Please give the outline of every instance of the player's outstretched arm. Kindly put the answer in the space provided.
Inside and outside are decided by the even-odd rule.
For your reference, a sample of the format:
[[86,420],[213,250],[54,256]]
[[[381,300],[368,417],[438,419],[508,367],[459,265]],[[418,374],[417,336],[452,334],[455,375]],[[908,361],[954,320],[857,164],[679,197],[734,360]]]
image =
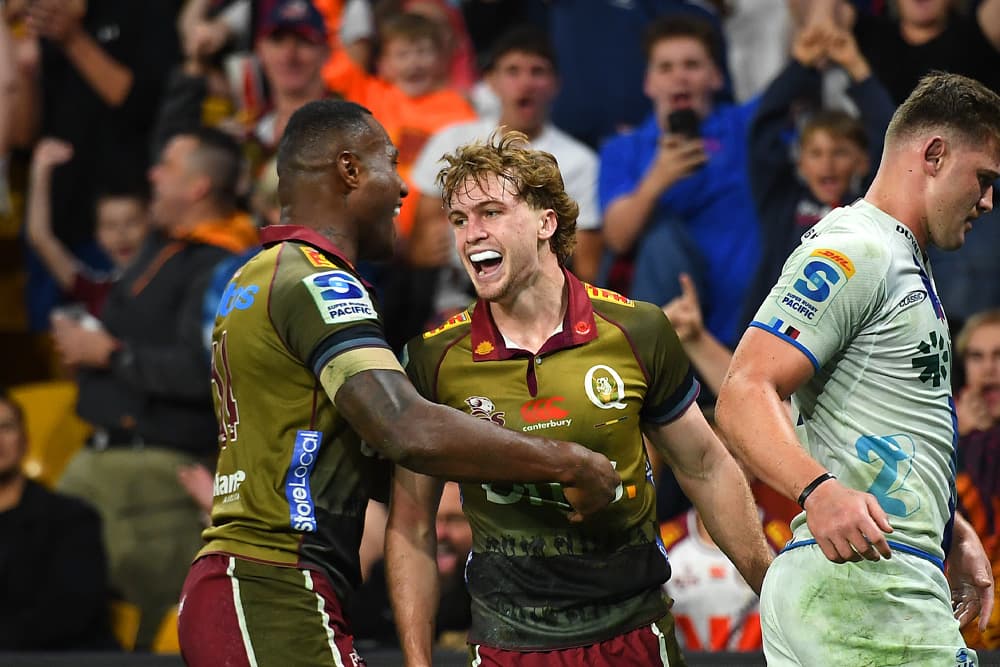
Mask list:
[[607,458],[575,443],[528,436],[464,414],[452,408],[430,402],[421,397],[402,370],[367,370],[356,373],[341,382],[337,377],[343,372],[332,368],[335,360],[321,372],[321,380],[341,413],[369,445],[394,462],[417,472],[458,481],[559,482],[575,511],[570,515],[571,520],[579,520],[605,507],[612,499],[620,479]]
[[749,585],[759,594],[766,569],[773,558],[765,540],[754,500],[743,472],[706,421],[699,407],[695,405],[690,407],[677,419],[664,425],[646,425],[643,432],[671,467],[680,486],[696,507],[711,536],[739,570]]
[[[788,343],[758,328],[749,328],[740,342],[719,395],[716,418],[728,446],[753,474],[790,499],[797,500],[808,485],[828,471],[801,447],[782,403],[813,374],[813,367],[805,355]],[[826,557],[833,562],[857,561],[863,557],[873,561],[891,554],[884,534],[892,531],[886,515],[873,496],[844,486],[834,479],[820,483],[804,502],[809,528]]]
[[946,561],[947,571],[955,616],[963,627],[979,615],[979,632],[985,632],[994,607],[994,580],[990,561],[977,534],[969,522],[957,513],[954,520],[952,545]]
[[385,558],[388,589],[393,608],[398,636],[407,667],[431,667],[435,630],[434,625],[438,607],[440,591],[436,559],[437,539],[435,520],[444,481],[397,466],[394,475],[385,543]]

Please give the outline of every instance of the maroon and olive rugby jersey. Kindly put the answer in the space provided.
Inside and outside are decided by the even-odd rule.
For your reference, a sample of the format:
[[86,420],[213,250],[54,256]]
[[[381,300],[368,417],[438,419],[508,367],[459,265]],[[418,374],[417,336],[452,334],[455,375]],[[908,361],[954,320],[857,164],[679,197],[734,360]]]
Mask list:
[[662,424],[677,418],[695,401],[699,388],[675,333],[660,308],[581,283],[567,271],[568,307],[562,326],[535,355],[509,346],[493,322],[487,302],[481,302],[407,344],[407,372],[422,395],[508,429],[580,443],[609,457],[623,480],[613,504],[581,525],[567,522],[565,498],[558,484],[462,484],[464,509],[473,528],[474,544],[466,575],[472,600],[471,642],[515,650],[544,650],[582,645],[604,640],[664,616],[668,612],[659,586],[670,576],[665,554],[659,541],[655,512],[655,491],[640,429],[642,423]]
[[264,249],[234,274],[219,304],[213,336],[212,378],[220,442],[211,526],[203,532],[208,543],[200,553],[221,552],[281,565],[317,568],[328,574],[339,596],[360,584],[358,552],[365,510],[376,483],[385,488],[388,468],[364,443],[338,411],[318,379],[325,366],[343,370],[345,377],[364,368],[401,368],[391,354],[370,289],[328,240],[304,227],[274,226],[263,229]]

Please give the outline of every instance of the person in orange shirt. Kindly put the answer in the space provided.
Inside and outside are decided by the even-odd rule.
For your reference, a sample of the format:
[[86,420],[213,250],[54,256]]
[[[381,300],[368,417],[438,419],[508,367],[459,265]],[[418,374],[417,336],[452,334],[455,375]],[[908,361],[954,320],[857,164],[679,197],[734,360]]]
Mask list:
[[[398,170],[408,185],[411,168],[428,138],[436,131],[448,125],[476,118],[475,111],[465,98],[456,91],[446,87],[446,45],[439,25],[425,16],[414,13],[402,13],[387,19],[380,27],[381,50],[377,62],[378,76],[371,76],[343,50],[336,52],[324,68],[323,76],[327,86],[347,99],[367,107],[384,127],[400,153]],[[405,201],[396,225],[402,243],[408,237],[416,211],[416,202]]]

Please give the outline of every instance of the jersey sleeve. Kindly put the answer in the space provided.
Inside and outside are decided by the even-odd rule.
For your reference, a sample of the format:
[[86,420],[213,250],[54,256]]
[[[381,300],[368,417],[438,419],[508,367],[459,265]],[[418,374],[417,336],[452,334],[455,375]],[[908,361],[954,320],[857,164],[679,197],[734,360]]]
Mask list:
[[799,349],[818,370],[852,340],[885,300],[885,276],[889,263],[889,252],[868,238],[841,233],[821,235],[806,241],[794,251],[784,265],[781,276],[759,309],[750,325],[772,333]]
[[404,348],[403,355],[403,366],[412,383],[420,395],[429,400],[436,401],[436,371],[441,355],[437,350],[436,346],[429,345],[424,336],[417,336],[408,342]]
[[292,354],[319,376],[325,365],[337,356],[349,351],[365,348],[392,349],[386,340],[379,315],[370,293],[358,276],[320,256],[313,264],[308,261],[309,252],[315,256],[316,250],[292,244],[286,244],[275,276],[269,301],[270,315],[274,328]]
[[641,415],[642,421],[658,424],[668,423],[681,415],[695,402],[700,391],[700,385],[694,376],[689,361],[673,328],[660,308],[644,302],[635,302],[637,307],[636,330],[631,333],[634,341],[640,341],[643,364],[647,370],[649,384]]

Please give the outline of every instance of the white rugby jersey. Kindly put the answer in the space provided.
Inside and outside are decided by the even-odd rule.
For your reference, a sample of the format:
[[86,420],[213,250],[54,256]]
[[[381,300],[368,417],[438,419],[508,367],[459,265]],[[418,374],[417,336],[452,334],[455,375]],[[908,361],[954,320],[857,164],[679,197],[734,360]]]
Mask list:
[[[951,342],[946,318],[937,296],[929,264],[909,230],[897,220],[862,199],[848,207],[834,210],[803,235],[802,244],[791,254],[778,281],[750,324],[783,338],[809,358],[816,372],[791,398],[798,437],[809,453],[849,487],[873,494],[887,514],[895,532],[887,536],[894,549],[915,553],[941,566],[950,534],[955,501],[956,422],[951,390]],[[812,539],[801,513],[793,523],[793,546]]]
[[757,596],[719,547],[704,540],[698,533],[696,511],[692,508],[680,520],[684,522],[684,535],[667,547],[672,576],[665,584],[666,591],[674,601],[671,611],[675,619],[677,639],[683,649],[694,651],[753,651],[762,648],[761,630]]

